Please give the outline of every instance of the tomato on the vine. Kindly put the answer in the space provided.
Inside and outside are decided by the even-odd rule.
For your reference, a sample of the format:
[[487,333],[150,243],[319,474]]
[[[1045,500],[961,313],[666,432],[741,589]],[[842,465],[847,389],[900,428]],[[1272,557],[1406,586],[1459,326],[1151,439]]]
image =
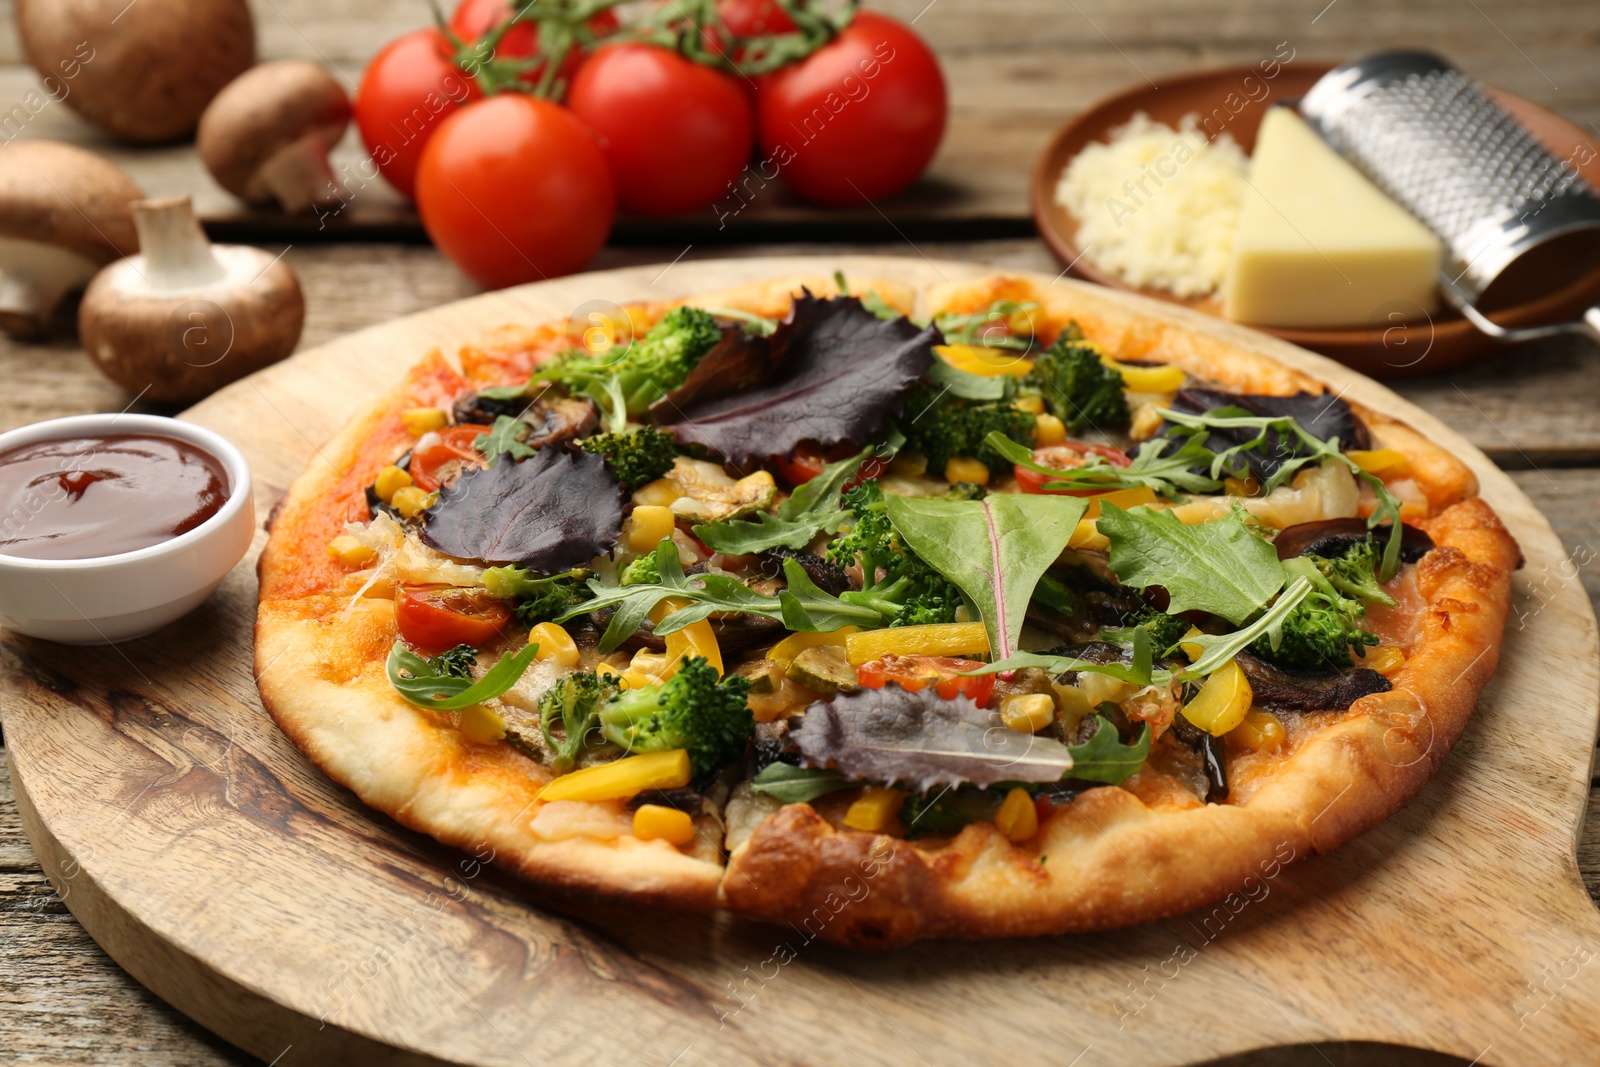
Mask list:
[[462,643],[480,648],[490,643],[510,622],[512,614],[505,601],[491,597],[482,591],[441,585],[407,585],[396,591],[395,603],[396,623],[401,634],[409,644],[431,655],[436,655]]
[[371,160],[386,180],[407,199],[415,199],[417,169],[426,143],[446,119],[467,104],[483,96],[475,81],[454,65],[451,46],[440,30],[429,28],[401,36],[380,51],[364,72],[354,106],[357,125]]
[[417,177],[417,202],[423,225],[436,246],[481,285],[497,288],[569,273],[584,267],[603,246],[615,217],[615,185],[605,158],[591,133],[572,112],[546,99],[513,93],[481,100],[451,116],[427,143]]
[[[1035,463],[1057,470],[1065,471],[1082,466],[1093,456],[1100,457],[1111,467],[1124,468],[1131,464],[1131,459],[1125,452],[1112,446],[1089,444],[1070,439],[1060,444],[1038,448],[1032,452]],[[1018,464],[1014,468],[1019,490],[1026,494],[1056,493],[1043,488],[1051,480],[1050,476]],[[1093,489],[1063,491],[1058,494],[1085,497],[1095,495],[1105,490]]]
[[[518,18],[495,44],[492,54],[481,55],[472,47],[516,15],[518,7],[509,0],[463,0],[450,19],[449,30],[467,46],[466,51],[472,61],[483,63],[498,60],[527,60],[540,56],[539,25],[535,19]],[[587,21],[588,30],[597,38],[615,30],[619,24],[616,14],[607,8]],[[582,49],[574,46],[565,56],[556,76],[568,84],[585,58]],[[544,63],[536,63],[518,75],[518,79],[529,86],[538,85],[544,73]]]
[[890,655],[862,664],[858,669],[858,683],[866,688],[881,688],[892,682],[909,691],[919,691],[932,685],[941,698],[952,699],[958,695],[965,695],[981,706],[988,702],[995,684],[995,674],[974,675],[962,673],[980,669],[986,665],[978,661],[951,657]]
[[647,44],[617,44],[600,49],[579,68],[568,95],[568,107],[600,136],[602,148],[617,182],[618,201],[624,210],[650,215],[670,215],[704,207],[716,200],[739,175],[751,153],[753,120],[750,103],[741,83],[730,76],[694,62],[673,51]]
[[786,183],[804,198],[828,204],[858,203],[892,195],[916,180],[931,160],[943,136],[947,115],[947,88],[935,55],[908,26],[875,12],[860,11],[842,32],[809,56],[764,77],[758,95],[757,129],[762,156],[772,160]]
[[730,33],[737,37],[747,37],[794,32],[797,26],[776,0],[718,0],[716,6],[717,14]]
[[454,481],[465,467],[486,465],[486,458],[473,446],[476,438],[491,431],[491,427],[478,424],[458,424],[424,437],[412,451],[408,472],[417,486],[428,492],[433,492]]

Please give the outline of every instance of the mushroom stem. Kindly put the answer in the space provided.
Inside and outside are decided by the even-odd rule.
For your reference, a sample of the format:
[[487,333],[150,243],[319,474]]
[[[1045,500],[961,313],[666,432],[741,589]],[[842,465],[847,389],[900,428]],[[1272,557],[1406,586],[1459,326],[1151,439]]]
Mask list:
[[314,205],[323,206],[341,202],[345,196],[344,186],[335,175],[329,162],[327,138],[320,132],[313,132],[289,144],[268,159],[246,191],[249,200],[276,199],[287,213],[294,214],[304,212]]
[[131,206],[148,283],[153,291],[169,291],[193,289],[221,281],[226,277],[226,269],[216,256],[194,213],[190,197],[177,197],[135,201]]
[[98,264],[86,257],[70,250],[36,241],[0,237],[0,328],[15,335],[30,336],[42,332],[50,323],[56,308],[69,291],[84,286],[98,269]]

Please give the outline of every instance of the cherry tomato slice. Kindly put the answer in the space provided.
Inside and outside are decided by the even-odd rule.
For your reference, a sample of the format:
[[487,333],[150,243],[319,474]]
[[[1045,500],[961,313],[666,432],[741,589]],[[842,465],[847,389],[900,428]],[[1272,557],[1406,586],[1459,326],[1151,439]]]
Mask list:
[[402,586],[395,598],[396,621],[401,634],[409,644],[430,655],[436,655],[461,643],[480,648],[491,642],[511,620],[512,614],[505,601],[490,597],[484,592],[448,586]]
[[890,682],[910,691],[919,691],[932,685],[940,697],[951,700],[958,695],[965,695],[982,707],[991,697],[995,682],[994,674],[968,675],[961,673],[984,667],[981,661],[950,657],[889,655],[866,663],[858,668],[858,683],[866,688],[881,688]]
[[[774,463],[779,472],[792,487],[797,487],[821,474],[826,465],[854,456],[860,450],[846,442],[824,452],[817,444],[808,442],[800,444],[788,457],[774,457]],[[874,456],[868,458],[858,470],[857,477],[843,488],[848,489],[861,481],[879,478],[888,465],[887,461]]]
[[455,480],[463,469],[469,466],[485,466],[485,456],[472,446],[478,435],[490,433],[491,427],[477,424],[459,424],[438,432],[436,440],[413,450],[409,471],[414,483],[425,491],[432,492]]
[[[1123,468],[1132,464],[1129,456],[1119,449],[1110,446],[1089,444],[1073,440],[1068,440],[1060,444],[1034,449],[1033,461],[1045,466],[1064,471],[1084,465],[1091,455],[1100,457],[1112,467]],[[1014,469],[1020,492],[1028,494],[1043,494],[1048,491],[1042,487],[1051,480],[1049,476],[1017,464]],[[1072,490],[1059,494],[1085,497],[1095,495],[1103,490]]]

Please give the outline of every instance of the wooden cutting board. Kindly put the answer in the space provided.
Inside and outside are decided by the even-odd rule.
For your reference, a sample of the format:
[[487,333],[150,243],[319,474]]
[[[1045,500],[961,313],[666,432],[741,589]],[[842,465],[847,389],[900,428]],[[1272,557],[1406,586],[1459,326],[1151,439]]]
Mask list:
[[[1600,647],[1593,613],[1555,534],[1515,486],[1459,436],[1373,382],[1279,341],[1170,305],[1061,280],[1088,300],[1115,302],[1264,350],[1419,428],[1467,458],[1527,555],[1500,669],[1457,749],[1416,800],[1377,829],[1340,849],[1266,876],[1254,896],[1141,929],[1030,941],[924,944],[871,956],[813,942],[795,928],[550,899],[368,811],[306,763],[263,712],[251,676],[254,551],[198,613],[150,638],[108,649],[68,648],[6,635],[0,702],[23,821],[48,874],[72,912],[117,961],[163,998],[225,1038],[275,1064],[734,1064],[1190,1063],[1264,1047],[1335,1041],[1388,1041],[1496,1064],[1592,1062],[1600,1050],[1600,917],[1581,886],[1574,856],[1600,708]],[[989,268],[923,259],[845,258],[707,262],[583,275],[476,298],[383,325],[294,357],[209,399],[186,415],[231,437],[252,461],[261,516],[348,415],[433,345],[451,347],[500,322],[564,317],[591,301],[656,299],[793,273],[893,276],[918,285],[986,273]]]

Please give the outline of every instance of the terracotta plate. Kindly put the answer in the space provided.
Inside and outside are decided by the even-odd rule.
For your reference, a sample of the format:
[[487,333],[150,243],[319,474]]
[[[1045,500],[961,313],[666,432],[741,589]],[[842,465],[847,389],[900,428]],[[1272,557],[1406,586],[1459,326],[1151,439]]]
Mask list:
[[[1101,102],[1067,122],[1057,133],[1035,167],[1032,188],[1033,213],[1041,236],[1074,275],[1115,288],[1133,288],[1087,262],[1075,239],[1079,221],[1053,199],[1056,183],[1065,166],[1088,143],[1108,140],[1111,130],[1127,122],[1139,110],[1174,128],[1185,114],[1198,114],[1213,137],[1225,129],[1246,152],[1252,151],[1261,119],[1272,102],[1297,100],[1332,66],[1327,63],[1279,67],[1276,77],[1267,80],[1259,67],[1235,67],[1166,78],[1158,89],[1144,85]],[[1479,332],[1452,310],[1444,308],[1431,317],[1408,318],[1400,311],[1390,312],[1385,320],[1361,327],[1309,329],[1258,327],[1265,332],[1332,357],[1372,376],[1393,378],[1440,371],[1487,359],[1505,349]],[[1577,126],[1549,110],[1502,90],[1490,88],[1489,93],[1561,158],[1572,160],[1589,183],[1600,186],[1600,147]],[[1506,326],[1536,325],[1575,318],[1600,294],[1599,272],[1568,281],[1536,300],[1518,304],[1493,316]],[[1219,297],[1184,299],[1154,289],[1139,292],[1220,316]]]

